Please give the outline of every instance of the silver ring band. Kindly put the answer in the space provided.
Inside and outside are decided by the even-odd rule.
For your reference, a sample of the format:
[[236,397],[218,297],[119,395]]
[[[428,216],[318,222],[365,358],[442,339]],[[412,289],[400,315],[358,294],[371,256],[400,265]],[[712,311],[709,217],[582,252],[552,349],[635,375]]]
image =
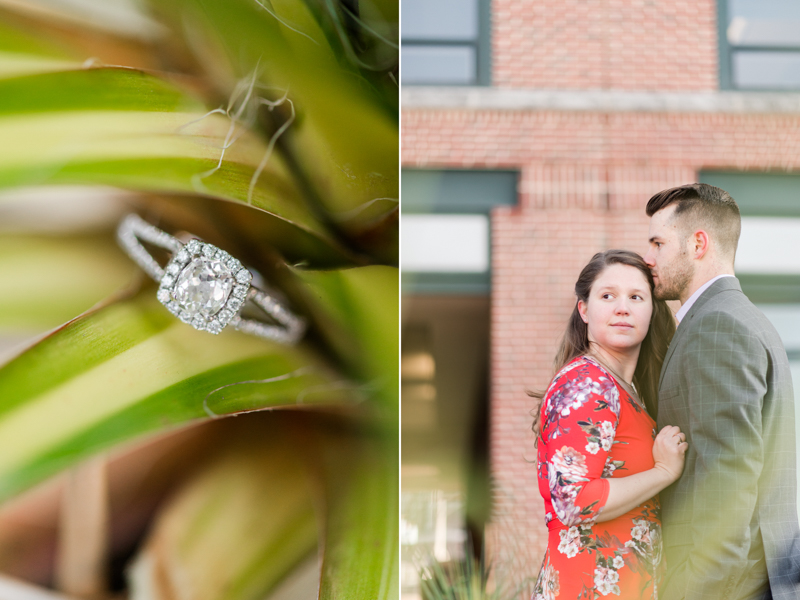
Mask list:
[[[215,246],[193,238],[187,244],[146,222],[136,214],[130,214],[121,221],[117,231],[117,238],[120,245],[137,264],[159,284],[158,300],[182,321],[199,330],[217,334],[228,324],[245,333],[287,344],[296,344],[305,331],[305,323],[272,296],[252,285],[252,274],[237,259]],[[243,317],[239,314],[249,300],[273,319],[274,324]],[[162,267],[141,243],[142,241],[167,250],[173,254],[166,267]]]

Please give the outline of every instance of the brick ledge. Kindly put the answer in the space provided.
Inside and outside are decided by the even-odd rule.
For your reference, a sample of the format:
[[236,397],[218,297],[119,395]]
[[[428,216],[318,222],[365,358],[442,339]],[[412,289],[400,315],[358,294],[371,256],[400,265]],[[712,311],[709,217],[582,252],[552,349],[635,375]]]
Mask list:
[[505,89],[482,87],[440,87],[406,86],[402,88],[401,100],[403,109],[452,109],[607,112],[710,113],[765,114],[800,114],[800,93],[790,92],[737,92],[727,91],[705,92],[653,92],[584,90],[547,90]]

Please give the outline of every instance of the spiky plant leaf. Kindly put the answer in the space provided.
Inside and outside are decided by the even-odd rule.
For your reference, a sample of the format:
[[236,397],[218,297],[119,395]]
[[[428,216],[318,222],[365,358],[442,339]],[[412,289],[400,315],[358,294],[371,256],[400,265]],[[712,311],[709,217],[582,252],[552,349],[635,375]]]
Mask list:
[[219,448],[217,456],[199,469],[195,477],[172,498],[161,513],[130,572],[132,600],[167,600],[187,596],[197,600],[260,600],[302,560],[315,551],[317,543],[317,529],[310,483],[293,445],[296,441],[282,431],[279,423],[266,423],[262,418],[255,427],[240,428],[239,437],[226,447]]
[[[49,184],[103,184],[135,190],[205,195],[249,204],[298,229],[294,236],[302,241],[311,236],[317,241],[318,253],[346,253],[312,214],[275,154],[270,156],[270,162],[262,169],[258,168],[269,147],[254,134],[221,114],[209,114],[199,101],[162,79],[131,69],[97,68],[0,79],[0,139],[0,187]],[[289,255],[301,255],[292,236],[280,236],[274,242]]]
[[341,598],[356,600],[386,600],[397,598],[399,594],[399,501],[398,436],[396,428],[386,430],[375,430],[370,433],[361,431],[359,435],[322,431],[317,434],[319,461],[327,505],[325,514],[323,563],[319,600],[337,600]]
[[[0,237],[0,281],[13,282],[13,285],[0,285],[0,328],[9,331],[42,331],[56,327],[88,309],[127,284],[135,273],[130,261],[107,236],[88,235],[76,236],[9,235]],[[58,302],[52,301],[53,290],[58,290]]]
[[32,36],[0,20],[0,78],[11,77],[19,75],[78,68],[80,63],[67,55],[62,50],[38,36]]
[[4,499],[98,451],[144,434],[174,427],[194,420],[273,406],[320,403],[345,402],[351,393],[338,387],[326,388],[336,377],[321,362],[305,350],[269,343],[228,330],[215,337],[176,321],[153,297],[151,289],[145,294],[92,311],[64,326],[0,369],[0,499]]
[[[388,598],[397,597],[396,270],[384,268],[340,269],[347,266],[397,262],[397,89],[391,75],[396,75],[396,5],[383,0],[357,14],[337,2],[289,0],[170,0],[153,4],[171,30],[169,37],[136,43],[131,62],[105,58],[115,53],[91,49],[80,34],[56,35],[50,44],[50,26],[0,41],[0,137],[7,141],[0,151],[0,187],[59,184],[106,185],[141,192],[139,204],[166,229],[190,231],[226,248],[285,289],[293,306],[311,321],[310,333],[301,348],[279,346],[231,332],[213,338],[177,322],[152,298],[153,288],[114,299],[63,326],[0,369],[0,498],[5,498],[88,455],[132,439],[220,415],[248,413],[278,406],[356,406],[345,420],[368,424],[350,437],[320,436],[318,459],[323,555],[321,597]],[[75,284],[76,307],[101,293]],[[102,64],[148,65],[149,70],[107,67]],[[101,267],[90,259],[80,263],[91,273]],[[53,254],[66,238],[50,240]],[[30,286],[31,293],[44,297],[46,291]]]
[[[153,4],[154,8],[173,22],[192,31],[186,40],[201,66],[221,75],[215,80],[230,85],[255,72],[263,89],[279,90],[287,94],[297,112],[297,119],[282,139],[284,149],[292,165],[311,185],[314,196],[330,215],[330,219],[349,234],[359,236],[396,213],[398,204],[398,174],[397,86],[390,76],[397,64],[395,55],[376,76],[385,84],[378,87],[338,48],[330,43],[332,38],[347,39],[340,9],[332,11],[313,0],[172,0]],[[397,239],[383,234],[380,244],[372,243],[372,249],[390,260],[397,260]]]
[[295,269],[294,273],[301,283],[300,290],[323,335],[334,350],[346,363],[355,377],[366,383],[371,392],[382,397],[390,417],[397,417],[399,384],[398,377],[399,328],[396,320],[399,310],[399,275],[396,268],[378,266],[322,271]]

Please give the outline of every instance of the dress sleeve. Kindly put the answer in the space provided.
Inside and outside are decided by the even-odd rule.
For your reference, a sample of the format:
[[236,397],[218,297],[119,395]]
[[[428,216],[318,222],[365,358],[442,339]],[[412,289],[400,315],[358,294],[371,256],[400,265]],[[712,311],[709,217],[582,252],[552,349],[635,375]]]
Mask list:
[[613,379],[597,366],[587,363],[568,371],[552,386],[545,397],[542,422],[542,440],[551,500],[556,515],[565,526],[594,522],[608,499],[609,483],[603,475],[616,432],[620,411],[619,394]]

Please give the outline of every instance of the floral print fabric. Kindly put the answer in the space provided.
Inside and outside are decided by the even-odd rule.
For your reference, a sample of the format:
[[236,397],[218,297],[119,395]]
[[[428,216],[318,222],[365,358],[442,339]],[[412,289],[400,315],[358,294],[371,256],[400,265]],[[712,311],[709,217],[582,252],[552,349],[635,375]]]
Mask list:
[[653,468],[652,448],[656,424],[643,408],[623,390],[601,365],[588,357],[579,357],[568,364],[556,375],[542,402],[537,466],[539,487],[545,502],[545,519],[549,532],[548,547],[536,585],[532,600],[616,598],[657,599],[657,584],[662,572],[661,529],[657,498],[651,499],[623,516],[600,523],[595,523],[607,500],[609,487],[608,479],[626,476]]

